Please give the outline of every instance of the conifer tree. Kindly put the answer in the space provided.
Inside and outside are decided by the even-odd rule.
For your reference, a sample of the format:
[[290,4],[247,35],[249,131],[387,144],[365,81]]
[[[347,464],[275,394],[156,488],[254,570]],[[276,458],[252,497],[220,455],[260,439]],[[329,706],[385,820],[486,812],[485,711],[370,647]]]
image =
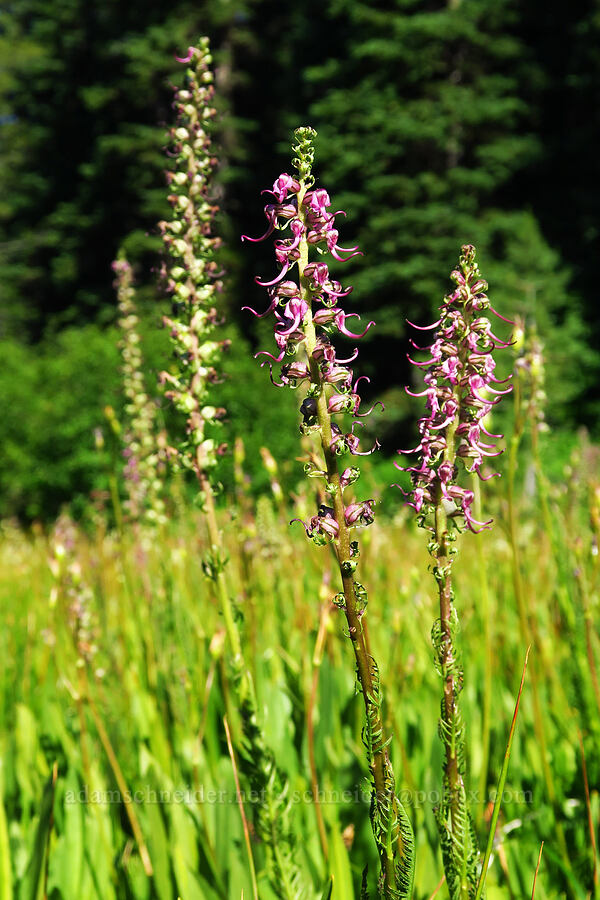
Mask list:
[[[421,322],[444,291],[439,275],[451,265],[455,246],[468,240],[478,244],[487,271],[502,261],[502,276],[494,278],[502,307],[534,317],[551,353],[548,337],[557,323],[567,324],[560,339],[573,347],[582,347],[581,321],[568,288],[568,273],[543,236],[523,194],[515,195],[516,175],[539,159],[543,151],[529,120],[530,108],[521,98],[523,85],[542,77],[531,52],[515,34],[519,6],[512,0],[455,0],[433,4],[415,0],[370,3],[352,0],[332,0],[328,6],[332,33],[339,26],[346,30],[345,49],[309,72],[316,91],[311,114],[321,136],[320,155],[326,180],[335,186],[342,206],[350,206],[362,214],[362,226],[354,237],[365,251],[365,258],[351,263],[356,288],[371,315],[376,312],[379,330],[395,341],[404,333],[404,317]],[[400,375],[377,369],[379,385],[390,384]],[[581,389],[581,383],[569,386],[571,398]]]

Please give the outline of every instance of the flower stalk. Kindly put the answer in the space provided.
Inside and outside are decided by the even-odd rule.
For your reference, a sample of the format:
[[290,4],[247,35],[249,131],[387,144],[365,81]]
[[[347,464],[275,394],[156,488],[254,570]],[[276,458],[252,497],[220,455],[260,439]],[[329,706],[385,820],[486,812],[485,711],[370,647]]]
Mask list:
[[144,385],[143,362],[138,328],[139,322],[136,309],[132,267],[124,257],[120,257],[111,264],[115,275],[115,288],[117,292],[121,338],[119,345],[121,349],[123,385],[127,402],[125,409],[128,419],[124,434],[125,482],[127,493],[125,508],[131,521],[154,525],[166,523],[165,508],[161,493],[162,482],[159,471],[162,460],[161,448],[157,446],[156,407],[148,395]]
[[[272,281],[255,281],[268,289],[270,302],[265,313],[249,310],[259,318],[271,313],[275,317],[274,335],[279,355],[261,351],[267,358],[274,385],[305,386],[305,396],[300,406],[302,434],[318,433],[321,455],[313,452],[305,465],[306,475],[323,479],[326,498],[309,522],[303,522],[307,536],[320,545],[331,543],[337,560],[342,588],[333,601],[344,613],[355,658],[357,677],[365,705],[366,723],[363,734],[372,781],[371,821],[381,865],[380,888],[384,898],[402,898],[411,896],[413,875],[413,837],[410,822],[395,794],[395,785],[382,718],[382,695],[377,664],[368,649],[362,621],[367,605],[367,591],[356,578],[358,543],[351,538],[354,528],[371,524],[374,518],[373,500],[347,502],[344,491],[360,477],[357,465],[349,465],[341,471],[340,458],[348,454],[355,457],[372,451],[359,451],[359,439],[354,430],[361,422],[359,386],[347,364],[357,358],[358,349],[347,359],[339,359],[329,337],[336,332],[359,340],[374,323],[369,323],[362,333],[351,333],[346,322],[357,315],[344,313],[339,301],[351,292],[331,277],[327,263],[311,261],[312,248],[343,262],[358,254],[357,247],[340,248],[334,220],[339,213],[329,212],[331,202],[326,190],[313,188],[314,130],[307,127],[296,129],[293,164],[298,175],[282,174],[267,193],[273,198],[264,208],[269,227],[261,238],[245,240],[264,240],[276,230],[290,229],[291,237],[275,241],[275,254],[281,270]],[[354,417],[350,430],[345,432],[334,420],[334,416],[349,414]],[[273,362],[281,364],[285,357],[291,361],[282,364],[278,381],[273,378]],[[297,268],[297,281],[289,279]]]
[[254,805],[256,834],[266,848],[268,875],[278,895],[287,900],[298,900],[302,893],[300,874],[293,857],[293,841],[286,800],[286,781],[264,739],[252,678],[244,658],[236,607],[230,593],[226,571],[228,559],[216,515],[214,487],[210,475],[227,446],[215,437],[227,412],[211,402],[211,387],[220,380],[219,366],[230,341],[216,340],[214,332],[221,320],[217,310],[218,298],[223,289],[215,254],[221,243],[213,234],[213,221],[218,208],[210,197],[211,176],[216,163],[211,150],[211,124],[216,112],[212,106],[214,91],[208,39],[204,38],[180,61],[188,66],[185,86],[175,93],[176,124],[170,131],[171,168],[167,175],[171,190],[172,219],[159,223],[168,261],[163,264],[162,276],[173,305],[173,315],[163,320],[169,328],[178,365],[176,372],[163,372],[160,379],[167,387],[166,395],[186,418],[187,438],[173,454],[180,466],[193,472],[197,482],[208,534],[209,549],[203,561],[204,574],[212,581],[223,618],[229,650],[229,663],[243,732],[239,767],[250,783],[251,795],[257,798]]
[[477,889],[479,852],[467,803],[464,728],[459,702],[463,681],[463,671],[456,645],[458,617],[454,601],[451,572],[457,549],[455,545],[461,524],[476,533],[490,527],[492,520],[482,521],[474,517],[474,491],[459,484],[461,467],[485,481],[492,477],[482,475],[482,468],[487,458],[497,456],[500,452],[492,441],[502,436],[488,432],[485,421],[492,409],[511,388],[498,387],[504,383],[495,377],[493,351],[510,345],[496,336],[485,313],[489,310],[501,318],[490,306],[486,283],[481,277],[472,245],[462,247],[458,268],[450,275],[456,288],[444,298],[439,319],[428,330],[436,329],[434,342],[428,349],[430,356],[424,363],[410,360],[415,366],[425,369],[425,390],[411,396],[425,396],[428,412],[419,422],[421,441],[411,453],[418,453],[418,465],[399,468],[410,473],[413,486],[408,504],[417,512],[419,524],[431,533],[428,549],[433,560],[432,570],[438,589],[440,614],[432,629],[436,665],[444,683],[439,730],[445,751],[443,796],[437,814],[446,878],[452,900],[472,900]]

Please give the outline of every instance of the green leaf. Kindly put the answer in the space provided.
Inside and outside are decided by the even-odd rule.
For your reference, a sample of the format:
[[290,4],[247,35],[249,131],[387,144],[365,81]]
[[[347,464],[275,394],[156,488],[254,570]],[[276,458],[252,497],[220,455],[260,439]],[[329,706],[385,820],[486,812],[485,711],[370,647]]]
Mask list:
[[330,845],[330,862],[332,882],[332,900],[353,900],[354,896],[352,873],[348,853],[342,838],[341,834],[338,829],[333,829]]
[[53,772],[47,781],[43,793],[39,818],[34,840],[33,848],[19,892],[19,900],[41,900],[44,892],[45,862],[47,857],[48,843],[51,829],[55,784],[55,773]]
[[490,858],[492,852],[494,839],[500,811],[504,789],[506,782],[512,746],[523,687],[530,649],[529,647],[526,654],[520,685],[517,697],[506,749],[498,783],[496,799],[494,806],[484,858],[476,893],[475,900],[479,900],[482,896]]
[[321,897],[321,900],[330,900],[332,895],[333,887],[333,878],[330,878]]
[[12,877],[10,855],[9,840],[6,817],[3,801],[0,795],[0,900],[12,900],[13,896],[12,887]]
[[75,897],[82,896],[82,878],[84,863],[84,805],[79,798],[80,784],[74,770],[70,769],[66,778],[63,804],[64,810],[64,816],[62,826],[62,832],[54,847],[50,863],[51,880],[56,884],[64,897]]

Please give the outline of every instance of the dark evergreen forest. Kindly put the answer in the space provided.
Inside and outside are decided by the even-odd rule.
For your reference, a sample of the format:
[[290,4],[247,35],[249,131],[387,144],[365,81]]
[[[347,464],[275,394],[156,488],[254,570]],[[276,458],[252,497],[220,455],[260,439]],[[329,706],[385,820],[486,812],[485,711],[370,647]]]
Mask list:
[[156,223],[167,214],[163,150],[173,87],[183,73],[175,59],[202,33],[210,37],[215,56],[219,114],[219,223],[225,241],[226,303],[233,348],[225,393],[229,411],[272,431],[275,456],[286,456],[289,413],[261,407],[260,392],[267,374],[245,359],[262,335],[239,307],[265,305],[253,278],[274,268],[269,247],[242,245],[238,236],[263,232],[261,191],[289,166],[290,135],[296,125],[311,124],[318,132],[316,172],[337,206],[347,211],[342,242],[365,251],[344,269],[344,283],[354,284],[353,307],[377,322],[362,350],[373,394],[388,401],[383,433],[403,434],[411,407],[401,388],[408,379],[406,319],[424,324],[443,297],[462,242],[475,243],[494,304],[537,330],[545,345],[549,425],[566,438],[582,425],[598,435],[600,335],[597,313],[600,210],[600,0],[566,4],[551,0],[396,0],[392,2],[326,0],[287,4],[266,0],[217,0],[193,3],[159,0],[11,0],[0,11],[0,343],[5,360],[0,379],[4,413],[0,429],[0,512],[31,517],[53,514],[61,503],[100,484],[104,470],[91,436],[107,405],[120,408],[111,262],[122,248],[134,265],[145,326],[148,384],[156,392],[156,371],[169,363],[158,324],[167,306],[157,287],[159,239]]

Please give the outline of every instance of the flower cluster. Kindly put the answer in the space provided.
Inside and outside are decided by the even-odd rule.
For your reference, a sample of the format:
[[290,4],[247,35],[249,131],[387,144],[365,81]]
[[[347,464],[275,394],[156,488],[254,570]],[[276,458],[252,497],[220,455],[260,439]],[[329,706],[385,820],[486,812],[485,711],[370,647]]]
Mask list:
[[188,64],[185,87],[175,92],[176,125],[170,130],[169,154],[172,165],[166,176],[172,192],[168,198],[172,208],[172,219],[158,223],[168,257],[161,270],[162,279],[173,302],[173,317],[165,317],[164,322],[170,331],[178,364],[178,373],[161,372],[161,380],[168,388],[166,395],[186,417],[188,439],[179,456],[181,463],[197,472],[204,471],[213,466],[226,447],[206,434],[206,425],[219,425],[226,412],[210,403],[210,386],[219,381],[218,368],[222,353],[231,342],[214,340],[213,332],[220,319],[214,304],[223,287],[214,254],[221,241],[212,235],[212,223],[218,208],[209,197],[210,178],[216,162],[211,153],[210,129],[215,112],[211,105],[214,91],[208,40],[204,37],[197,48],[190,46],[187,57],[177,61]]
[[92,609],[93,601],[93,592],[84,579],[81,566],[75,555],[76,533],[74,523],[66,516],[61,516],[57,521],[51,543],[51,555],[48,562],[54,581],[50,597],[50,605],[55,607],[60,597],[66,605],[66,619],[72,635],[79,665],[92,664],[97,653],[96,637],[97,627]]
[[428,349],[430,358],[420,363],[408,358],[414,365],[425,370],[425,389],[419,393],[407,392],[412,396],[425,396],[428,414],[419,420],[420,443],[414,450],[398,452],[419,453],[419,464],[411,467],[397,467],[412,474],[413,490],[409,504],[418,512],[424,525],[427,514],[440,502],[444,502],[448,514],[462,515],[468,528],[475,532],[489,526],[490,522],[478,522],[472,515],[473,492],[457,484],[458,471],[457,460],[461,459],[469,472],[476,472],[482,480],[489,480],[481,474],[481,467],[487,458],[499,455],[502,451],[487,440],[503,437],[486,430],[484,420],[503,395],[512,391],[511,387],[500,389],[494,386],[506,383],[495,378],[493,350],[511,346],[492,332],[490,322],[484,313],[488,310],[505,321],[491,306],[486,293],[488,284],[481,278],[473,246],[467,245],[462,248],[459,266],[450,276],[456,288],[443,299],[439,321],[421,331],[436,329],[434,343]]
[[[326,190],[315,187],[311,171],[314,154],[312,143],[315,133],[311,128],[297,129],[294,164],[298,171],[298,177],[284,173],[276,179],[271,190],[262,191],[270,198],[264,209],[268,225],[264,234],[257,239],[243,235],[242,240],[263,241],[276,231],[288,232],[289,236],[275,240],[275,256],[281,270],[272,280],[264,281],[257,277],[255,282],[268,289],[269,301],[267,309],[260,314],[250,307],[244,307],[259,319],[272,314],[277,355],[262,350],[257,356],[266,356],[275,386],[306,387],[306,395],[300,407],[302,433],[320,431],[325,452],[337,457],[350,453],[354,456],[365,455],[379,447],[378,441],[370,451],[360,451],[356,428],[363,425],[359,420],[373,410],[361,413],[360,381],[369,379],[364,376],[355,379],[350,364],[358,357],[358,348],[347,358],[339,359],[330,338],[336,334],[358,340],[366,334],[374,323],[370,321],[359,334],[350,330],[347,322],[359,315],[344,311],[340,302],[352,292],[332,276],[326,261],[310,261],[310,252],[314,247],[320,258],[328,252],[336,261],[344,262],[360,254],[357,247],[340,247],[336,219],[343,211],[331,211],[331,200]],[[336,538],[340,527],[330,507],[322,506],[319,512],[305,527],[308,535],[320,541]],[[368,524],[373,520],[372,506],[373,500],[352,504],[344,510],[347,525]],[[342,488],[356,480],[359,469],[350,466],[339,478]],[[330,418],[342,413],[357,417],[346,431]],[[328,472],[309,462],[307,474],[328,477]],[[278,381],[273,375],[273,363],[282,363]]]
[[544,346],[534,328],[528,334],[522,321],[517,319],[514,340],[519,350],[519,354],[515,362],[515,371],[518,378],[523,384],[526,392],[527,402],[525,416],[536,434],[549,431],[549,427],[545,420],[545,408],[547,401],[545,389],[545,373]]
[[161,523],[165,521],[164,503],[160,495],[162,487],[159,470],[162,462],[160,447],[157,447],[156,406],[148,396],[144,385],[143,364],[135,305],[131,265],[122,257],[112,264],[116,276],[115,287],[118,296],[119,320],[122,335],[120,345],[123,363],[122,370],[124,389],[127,402],[125,410],[129,420],[124,436],[125,480],[127,491],[126,510],[133,521],[143,520],[151,524]]

